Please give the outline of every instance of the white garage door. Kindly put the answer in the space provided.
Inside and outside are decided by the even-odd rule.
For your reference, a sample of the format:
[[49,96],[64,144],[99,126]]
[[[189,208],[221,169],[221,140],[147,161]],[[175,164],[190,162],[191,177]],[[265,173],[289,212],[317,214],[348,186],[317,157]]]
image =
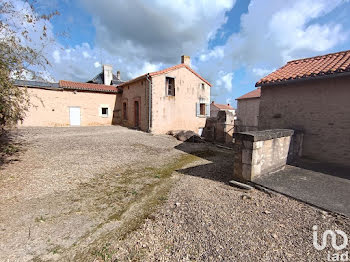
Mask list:
[[69,108],[70,118],[70,125],[73,126],[80,126],[80,107],[71,107]]

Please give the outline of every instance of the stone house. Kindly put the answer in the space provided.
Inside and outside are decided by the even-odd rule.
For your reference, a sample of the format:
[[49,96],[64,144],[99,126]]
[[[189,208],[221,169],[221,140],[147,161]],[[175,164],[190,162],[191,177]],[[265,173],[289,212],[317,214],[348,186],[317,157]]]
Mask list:
[[190,67],[190,57],[186,56],[181,56],[181,64],[170,67],[160,71],[145,74],[122,84],[117,87],[122,91],[116,97],[114,123],[125,126],[138,128],[144,131],[148,131],[154,133],[165,133],[171,130],[191,130],[200,134],[205,125],[206,119],[210,113],[210,90],[211,84],[197,73]]
[[116,96],[119,91],[115,86],[109,86],[101,84],[84,83],[68,81],[59,81],[59,83],[51,83],[35,81],[17,80],[14,82],[18,86],[27,88],[31,101],[31,105],[22,124],[24,126],[78,126],[111,125],[113,117],[113,112]]
[[235,109],[229,104],[218,104],[213,101],[212,102],[210,105],[210,117],[217,117],[218,112],[221,111],[226,110],[235,115]]
[[345,166],[350,166],[350,68],[350,50],[341,52],[308,58],[295,60],[289,62],[284,66],[263,78],[255,84],[261,88],[259,120],[259,130],[282,128],[289,128],[300,131],[304,134],[302,147],[302,156],[326,163],[332,163]]
[[119,71],[116,76],[112,72],[112,66],[103,65],[103,72],[99,74],[86,83],[61,80],[57,83],[46,83],[35,81],[26,81],[18,80],[14,82],[19,86],[27,87],[33,104],[23,122],[23,126],[43,126],[106,125],[117,124],[155,133],[165,133],[171,130],[185,129],[200,132],[205,125],[206,118],[210,113],[210,90],[211,84],[197,73],[190,66],[190,57],[182,55],[180,64],[156,72],[148,73],[126,82],[121,80]]
[[237,98],[237,119],[235,122],[235,131],[238,132],[250,131],[254,131],[258,130],[259,114],[259,109],[261,92],[260,88],[258,88]]

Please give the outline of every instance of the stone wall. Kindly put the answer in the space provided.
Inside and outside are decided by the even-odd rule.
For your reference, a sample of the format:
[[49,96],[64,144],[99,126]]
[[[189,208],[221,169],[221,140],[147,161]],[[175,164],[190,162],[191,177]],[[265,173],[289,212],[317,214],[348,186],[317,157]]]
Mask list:
[[[130,84],[123,87],[123,93],[117,95],[114,114],[113,123],[128,127],[135,127],[135,101],[139,101],[139,118],[140,122],[139,128],[143,131],[148,131],[148,107],[149,109],[148,100],[148,83],[146,79],[143,79],[136,82]],[[126,103],[126,118],[124,118],[123,103]]]
[[237,115],[237,119],[235,122],[235,130],[236,132],[257,131],[258,129],[258,122],[259,112],[260,98],[250,98],[248,99],[243,99],[237,100],[237,109],[236,111]]
[[260,112],[259,123],[259,130],[281,128],[288,128],[296,130],[301,130],[304,134],[302,150],[302,156],[326,163],[332,163],[340,165],[350,166],[350,104],[349,100],[350,96],[350,76],[344,76],[331,79],[313,80],[309,80],[292,83],[285,85],[267,86],[261,88]]
[[234,156],[234,177],[237,179],[252,181],[258,177],[283,169],[286,164],[291,138],[294,132],[293,130],[283,129],[279,129],[277,130],[273,130],[257,131],[237,133],[234,134],[235,141],[234,148],[235,155]]

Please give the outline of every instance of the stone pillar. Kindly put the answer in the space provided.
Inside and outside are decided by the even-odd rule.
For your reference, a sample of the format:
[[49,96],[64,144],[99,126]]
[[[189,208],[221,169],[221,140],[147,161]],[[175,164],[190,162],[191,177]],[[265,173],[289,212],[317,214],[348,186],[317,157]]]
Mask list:
[[287,129],[277,129],[273,130],[255,131],[248,132],[234,133],[235,142],[234,147],[234,177],[243,180],[254,181],[254,179],[266,174],[278,171],[284,168],[286,164],[290,143],[291,137],[294,131]]

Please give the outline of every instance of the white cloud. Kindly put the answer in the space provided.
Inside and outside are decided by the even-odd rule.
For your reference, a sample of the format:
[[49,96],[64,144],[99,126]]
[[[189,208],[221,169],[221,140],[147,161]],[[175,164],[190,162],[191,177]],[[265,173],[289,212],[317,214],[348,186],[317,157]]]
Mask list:
[[249,6],[247,14],[242,15],[241,20],[241,31],[231,36],[224,50],[232,50],[231,54],[233,58],[243,62],[248,66],[255,66],[259,63],[266,63],[273,66],[280,65],[288,60],[312,53],[323,52],[333,47],[337,44],[344,40],[344,33],[340,24],[332,24],[331,22],[322,24],[313,23],[313,19],[320,17],[330,12],[343,1],[337,0],[331,2],[324,0],[290,0],[286,1],[272,0],[260,1],[256,0],[252,0]]
[[97,68],[101,67],[102,66],[97,60],[94,64],[94,67]]
[[217,46],[212,50],[206,53],[201,54],[199,57],[200,61],[206,61],[210,59],[219,59],[224,57],[224,50],[222,46]]
[[263,77],[276,70],[275,68],[271,69],[257,68],[253,68],[252,71],[255,75],[259,77]]
[[90,58],[91,57],[88,52],[84,51],[83,50],[82,54],[84,58]]
[[213,1],[199,0],[181,1],[163,0],[137,1],[82,0],[82,2],[93,17],[93,22],[96,28],[96,42],[98,46],[114,54],[121,54],[127,58],[138,57],[143,60],[152,63],[158,63],[171,64],[178,63],[181,54],[188,54],[193,55],[199,50],[205,48],[209,39],[215,35],[218,28],[226,22],[226,18],[225,13],[233,7],[235,0],[227,0]]
[[[288,61],[292,59],[327,53],[327,51],[331,51],[346,40],[348,33],[340,23],[334,23],[328,19],[319,20],[344,2],[345,1],[337,0],[331,2],[326,0],[287,0],[283,1],[277,0],[252,0],[249,5],[248,12],[241,16],[241,26],[239,32],[232,34],[224,45],[215,47],[209,50],[202,48],[196,66],[204,73],[203,75],[216,84],[212,89],[212,94],[216,96],[226,96],[231,87],[226,88],[222,88],[224,82],[219,72],[233,72],[238,69],[246,69],[246,79],[249,78],[247,82],[254,81],[278,68]],[[213,79],[217,79],[216,83]]]
[[224,88],[228,91],[232,91],[232,87],[233,73],[226,73],[222,71],[219,72],[219,77],[216,81],[216,87],[220,89],[220,88]]
[[56,64],[57,62],[59,64],[61,61],[60,52],[57,50],[56,49],[53,53],[53,57]]
[[128,75],[130,78],[134,78],[138,76],[142,75],[146,73],[149,73],[157,71],[161,68],[162,64],[152,64],[148,62],[144,62],[144,63],[141,68],[136,69],[136,71],[130,72],[129,71]]

